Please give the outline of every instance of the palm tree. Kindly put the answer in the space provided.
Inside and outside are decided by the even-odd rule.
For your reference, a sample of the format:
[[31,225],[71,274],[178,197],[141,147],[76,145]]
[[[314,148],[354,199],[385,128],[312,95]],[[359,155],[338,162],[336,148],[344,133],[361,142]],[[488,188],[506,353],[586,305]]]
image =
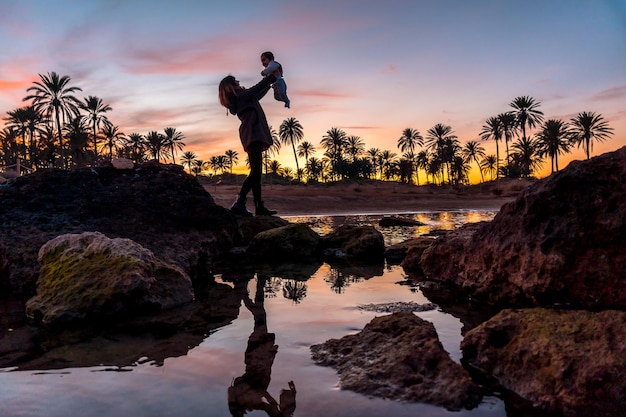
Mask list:
[[80,167],[84,166],[85,156],[89,141],[88,127],[85,122],[85,119],[80,116],[77,116],[68,123],[63,126],[69,141],[69,149],[73,160],[77,167]]
[[420,185],[419,178],[419,169],[423,169],[425,172],[428,167],[429,161],[429,157],[427,151],[421,151],[415,156],[416,174],[417,183],[418,187]]
[[308,161],[309,157],[313,155],[316,151],[315,147],[312,143],[307,141],[304,141],[298,145],[297,151],[298,157],[302,157],[306,161]]
[[427,131],[426,144],[428,147],[434,153],[437,158],[441,159],[441,171],[442,183],[444,180],[444,166],[446,166],[448,170],[448,175],[450,180],[450,164],[452,163],[452,159],[455,142],[458,142],[457,137],[450,126],[439,123]]
[[158,162],[160,162],[161,156],[165,157],[164,153],[167,154],[167,148],[168,144],[164,135],[156,131],[151,131],[145,136],[146,144],[147,148],[153,158]]
[[124,140],[130,148],[130,158],[136,163],[141,163],[144,159],[144,153],[147,147],[147,143],[143,135],[136,133],[131,133],[128,137],[124,138]]
[[512,164],[517,164],[521,170],[521,175],[527,177],[531,176],[531,174],[541,168],[542,160],[538,152],[538,145],[536,140],[523,136],[516,141],[512,146],[513,152],[511,156],[512,158]]
[[397,159],[397,154],[387,150],[382,151],[380,156],[381,166],[381,172],[383,173],[383,177],[388,180],[392,178],[395,174],[395,170]]
[[198,176],[202,171],[205,165],[205,163],[203,160],[197,159],[193,162],[192,173],[196,176]]
[[366,153],[369,160],[372,168],[372,172],[377,173],[378,163],[381,151],[377,148],[369,148]]
[[192,172],[192,166],[195,160],[197,160],[197,157],[195,153],[190,151],[187,151],[182,154],[181,158],[183,167],[187,165],[190,175]]
[[536,135],[539,155],[542,156],[547,154],[551,159],[551,173],[557,172],[559,171],[558,162],[558,155],[569,152],[571,145],[570,139],[571,135],[568,125],[561,120],[553,119],[548,119],[543,125],[540,132]]
[[117,143],[124,139],[124,133],[119,131],[119,126],[114,126],[110,123],[106,123],[102,130],[103,135],[105,140],[105,147],[109,147],[109,160],[113,160],[113,149],[118,149]]
[[503,131],[501,120],[499,116],[494,116],[487,119],[485,123],[482,127],[480,134],[479,134],[482,140],[494,140],[496,144],[496,179],[498,178],[499,172],[499,148],[498,143],[502,139]]
[[70,120],[79,114],[78,106],[82,103],[72,94],[83,89],[77,87],[67,86],[71,80],[69,76],[59,76],[56,72],[52,72],[45,75],[38,74],[41,80],[34,82],[34,86],[28,88],[27,92],[34,92],[25,97],[23,101],[33,100],[32,103],[37,111],[42,111],[47,115],[53,117],[56,123],[59,145],[59,150],[63,151],[62,127],[61,121]]
[[509,142],[512,142],[514,134],[518,125],[516,115],[512,112],[506,112],[498,115],[498,117],[500,120],[502,131],[505,139],[507,164],[509,161]]
[[29,130],[29,122],[28,107],[32,108],[32,106],[28,106],[9,111],[7,112],[8,116],[5,120],[7,121],[6,126],[14,131],[17,135],[21,137],[21,145],[17,145],[18,151],[19,153],[19,148],[21,148],[23,160],[27,160],[27,149],[26,136]]
[[407,151],[413,153],[417,145],[418,146],[423,146],[424,140],[418,130],[411,128],[407,128],[403,130],[402,134],[397,143],[397,147],[403,152]]
[[358,136],[351,135],[351,136],[346,137],[345,147],[346,149],[346,153],[351,156],[353,163],[359,155],[364,152],[365,148],[364,141]]
[[300,181],[299,170],[298,158],[296,150],[296,143],[300,142],[303,137],[303,129],[300,123],[297,119],[291,117],[283,121],[279,129],[279,135],[281,142],[286,144],[291,143],[293,150],[294,156],[296,163],[296,171],[298,174],[298,181]]
[[590,159],[590,151],[593,147],[593,140],[600,142],[607,140],[609,136],[613,134],[613,129],[608,126],[608,122],[604,120],[602,116],[593,112],[583,112],[571,119],[572,131],[572,141],[585,149],[587,159]]
[[17,140],[20,135],[16,130],[8,126],[3,128],[0,132],[0,147],[2,158],[6,165],[13,165],[16,161],[17,156],[16,146]]
[[91,123],[92,129],[93,149],[96,160],[98,155],[97,142],[98,128],[100,123],[103,122],[105,126],[109,124],[109,120],[102,114],[112,110],[111,106],[103,104],[102,99],[95,96],[89,96],[84,98],[84,102],[79,104],[80,109],[84,110],[88,113],[84,117]]
[[497,176],[498,164],[497,156],[493,155],[486,155],[481,161],[480,166],[481,172],[483,171],[487,171],[489,172],[491,176],[491,180],[493,180],[493,174],[495,171]]
[[307,175],[309,179],[319,180],[320,176],[322,175],[323,169],[323,164],[322,160],[314,157],[310,157],[307,162],[306,169]]
[[510,104],[516,117],[517,123],[522,130],[522,136],[526,138],[526,126],[533,128],[543,121],[543,112],[538,110],[540,103],[536,102],[533,97],[525,96],[521,96],[514,99]]
[[234,165],[238,160],[238,152],[234,150],[226,150],[225,155],[228,161],[228,164],[230,168],[230,173],[232,176],[232,170]]
[[477,157],[484,157],[486,153],[484,147],[481,146],[478,141],[468,141],[465,145],[461,151],[462,154],[468,162],[474,160],[478,165],[481,177],[481,182],[484,182],[484,178],[482,170],[480,168],[480,164]]
[[343,161],[343,154],[346,143],[347,134],[341,129],[333,127],[322,137],[321,144],[324,148],[330,159],[332,164],[331,168],[332,172],[331,174],[334,179],[336,174],[340,174]]
[[172,127],[167,127],[164,129],[165,137],[165,146],[168,150],[172,157],[173,163],[176,164],[175,159],[175,149],[182,150],[185,145],[181,140],[184,139],[184,135],[180,132],[176,131],[176,129]]

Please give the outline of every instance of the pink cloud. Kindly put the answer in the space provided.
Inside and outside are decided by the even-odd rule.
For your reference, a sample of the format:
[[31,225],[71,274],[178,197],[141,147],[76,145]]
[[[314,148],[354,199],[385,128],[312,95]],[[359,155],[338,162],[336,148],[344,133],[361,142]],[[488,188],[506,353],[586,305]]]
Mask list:
[[626,85],[615,87],[608,89],[604,90],[597,93],[590,98],[594,101],[599,101],[619,99],[626,97]]

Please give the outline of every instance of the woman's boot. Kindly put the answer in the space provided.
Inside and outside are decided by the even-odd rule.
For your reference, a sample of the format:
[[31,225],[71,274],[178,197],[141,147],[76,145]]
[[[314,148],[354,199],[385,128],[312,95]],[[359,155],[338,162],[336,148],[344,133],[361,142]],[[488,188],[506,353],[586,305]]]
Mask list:
[[246,205],[246,198],[244,197],[239,196],[236,202],[232,205],[231,209],[230,209],[233,214],[239,215],[247,217],[252,217],[253,213],[247,210]]
[[268,209],[264,206],[264,202],[262,201],[255,201],[255,208],[256,206],[255,214],[258,215],[273,215],[277,213],[277,211]]

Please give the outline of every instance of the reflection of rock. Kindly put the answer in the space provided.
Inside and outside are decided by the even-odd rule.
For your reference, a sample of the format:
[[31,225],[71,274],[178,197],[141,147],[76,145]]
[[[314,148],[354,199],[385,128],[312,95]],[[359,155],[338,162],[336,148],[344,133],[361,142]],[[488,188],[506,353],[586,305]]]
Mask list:
[[285,226],[275,228],[256,234],[252,239],[248,246],[247,253],[259,259],[268,260],[276,260],[298,262],[313,259],[318,251],[318,247],[321,237],[306,224],[290,224]]
[[324,237],[322,244],[325,249],[334,249],[339,248],[345,255],[346,259],[353,260],[363,260],[372,262],[382,260],[384,256],[384,239],[381,233],[372,226],[342,225],[329,234]]
[[515,201],[505,204],[491,222],[481,225],[476,232],[467,236],[451,233],[437,239],[423,254],[420,266],[430,279],[450,282],[468,293],[474,299],[504,306],[543,305],[557,303],[566,303],[587,308],[622,308],[626,307],[626,209],[626,147],[585,161],[573,161],[565,169],[531,185]]
[[472,366],[496,378],[501,385],[528,400],[537,408],[569,416],[591,417],[623,415],[626,406],[626,312],[611,310],[596,313],[584,311],[557,311],[539,308],[524,310],[505,310],[467,334],[461,345],[465,360]]
[[359,334],[345,336],[340,339],[333,339],[311,347],[313,359],[319,364],[336,368],[340,376],[342,389],[352,390],[360,393],[386,398],[428,403],[442,406],[454,410],[477,407],[481,399],[479,388],[472,382],[468,373],[450,358],[439,341],[433,325],[411,313],[401,312],[373,319]]
[[161,311],[192,301],[194,295],[190,279],[180,268],[167,264],[155,257],[153,253],[129,239],[110,239],[100,233],[85,232],[81,234],[62,235],[48,242],[40,249],[39,256],[41,271],[37,286],[37,295],[27,302],[27,315],[48,324],[62,322],[88,320],[100,320],[107,317]]
[[0,368],[14,366],[21,370],[34,369],[40,370],[104,365],[108,366],[123,367],[131,366],[138,362],[153,362],[161,365],[166,358],[185,355],[189,350],[202,342],[214,329],[228,324],[238,316],[241,299],[228,284],[215,284],[205,292],[197,293],[195,302],[177,308],[154,314],[138,316],[121,320],[111,320],[94,324],[62,329],[58,328],[23,326],[5,334],[0,339]]

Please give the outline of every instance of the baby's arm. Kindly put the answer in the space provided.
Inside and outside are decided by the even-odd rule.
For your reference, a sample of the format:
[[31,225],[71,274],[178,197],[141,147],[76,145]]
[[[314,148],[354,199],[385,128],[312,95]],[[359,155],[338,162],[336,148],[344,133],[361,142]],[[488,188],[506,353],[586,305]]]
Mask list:
[[268,66],[260,73],[264,76],[266,76],[275,72],[275,71],[279,70],[280,66],[280,64],[274,61],[270,61],[268,64]]

